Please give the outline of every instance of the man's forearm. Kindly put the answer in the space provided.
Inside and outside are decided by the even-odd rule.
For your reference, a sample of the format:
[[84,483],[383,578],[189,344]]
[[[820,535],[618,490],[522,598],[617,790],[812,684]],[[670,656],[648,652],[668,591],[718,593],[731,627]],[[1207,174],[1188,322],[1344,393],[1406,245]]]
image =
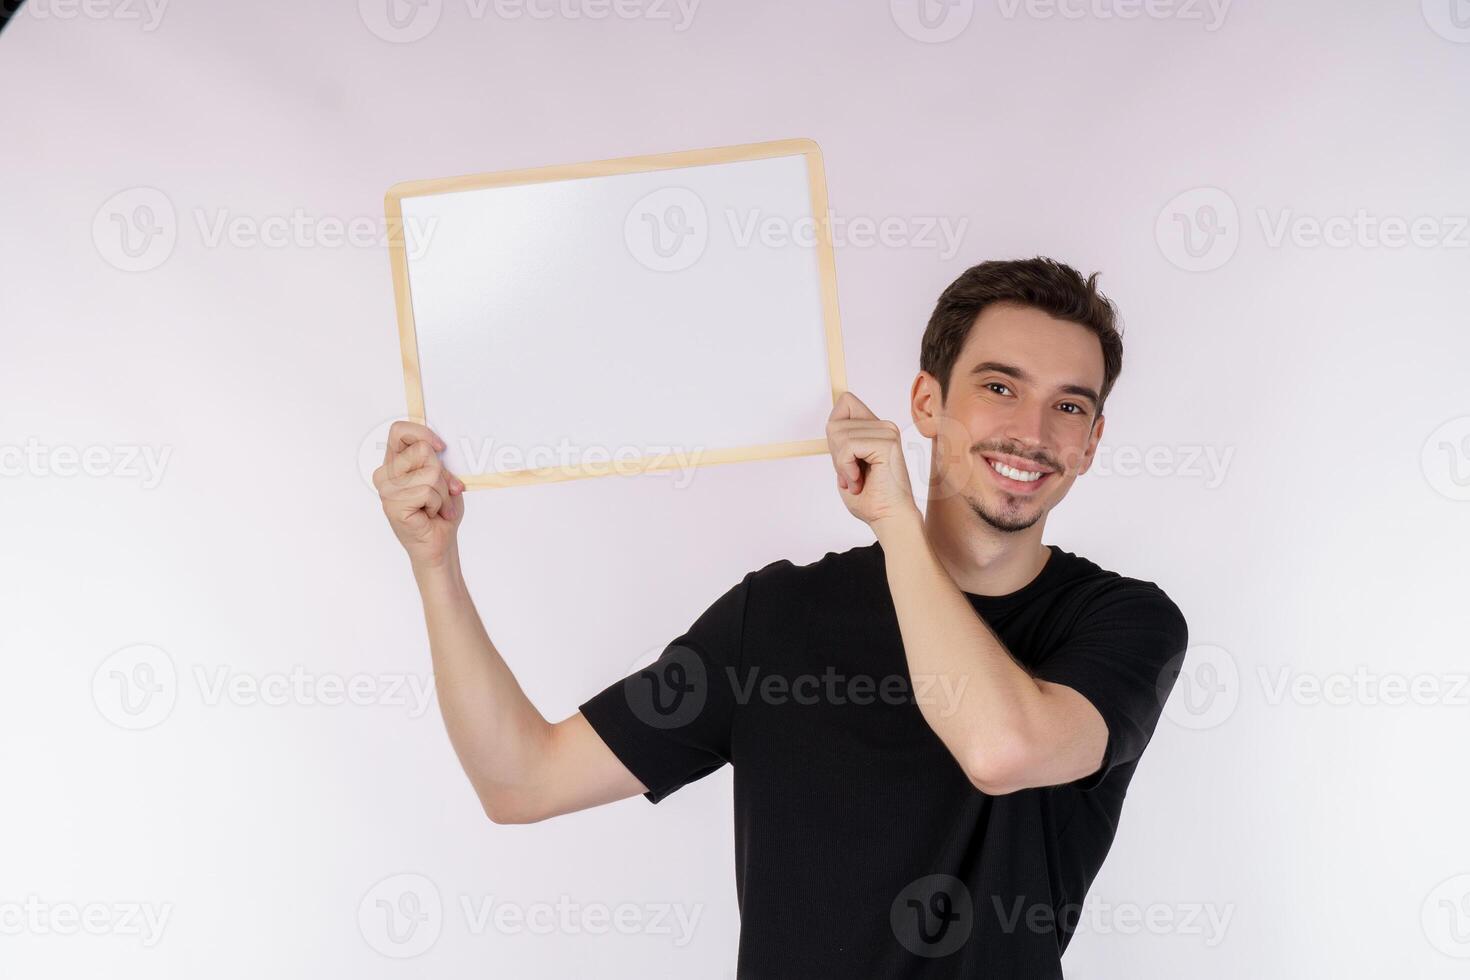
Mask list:
[[885,555],[886,574],[916,695],[928,691],[930,696],[917,698],[924,717],[973,782],[985,791],[1006,790],[1004,783],[1027,764],[1032,723],[1045,699],[1041,687],[1013,658],[975,611],[934,553],[925,536],[922,516],[916,511],[875,522],[874,528]]
[[550,726],[527,697],[491,641],[464,582],[457,554],[451,554],[446,562],[430,568],[413,567],[421,595],[432,655],[436,694],[447,731],[459,759],[486,811],[511,807],[517,789],[532,782],[550,734]]

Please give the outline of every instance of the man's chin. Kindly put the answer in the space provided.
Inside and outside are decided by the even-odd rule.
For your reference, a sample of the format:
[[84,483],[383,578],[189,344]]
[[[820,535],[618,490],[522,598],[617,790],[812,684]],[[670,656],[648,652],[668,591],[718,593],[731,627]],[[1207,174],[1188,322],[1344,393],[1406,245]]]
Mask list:
[[969,496],[967,500],[972,511],[977,517],[991,528],[1008,533],[1024,531],[1037,523],[1044,511],[1040,506],[1007,506],[995,507],[984,500]]

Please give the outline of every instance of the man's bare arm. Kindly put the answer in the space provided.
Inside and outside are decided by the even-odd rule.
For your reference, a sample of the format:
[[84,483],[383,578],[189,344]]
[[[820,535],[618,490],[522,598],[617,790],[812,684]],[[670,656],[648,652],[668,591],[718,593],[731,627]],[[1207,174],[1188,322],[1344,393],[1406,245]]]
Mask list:
[[625,798],[647,791],[603,742],[580,713],[550,725],[529,700],[487,634],[463,578],[457,547],[457,530],[464,513],[463,483],[446,471],[436,455],[445,445],[430,429],[407,421],[391,427],[384,463],[373,476],[391,526],[408,553],[421,595],[429,637],[437,697],[450,740],[486,814],[497,823],[527,823]]
[[942,679],[942,689],[957,692],[957,704],[919,703],[926,721],[976,787],[993,796],[1029,788],[1067,783],[1095,772],[1103,762],[1108,736],[1106,724],[1094,705],[1073,688],[1033,678],[1014,658],[967,601],[926,541],[923,519],[913,499],[896,424],[878,419],[857,397],[846,391],[839,398],[828,421],[829,444],[845,506],[872,528],[884,552],[888,579],[911,678]]
[[529,700],[488,636],[465,585],[456,559],[449,567],[415,568],[428,628],[437,696],[446,727],[457,755],[488,816],[497,823],[530,822],[626,798],[646,791],[600,739],[580,713],[552,726]]
[[1034,678],[1014,658],[961,593],[928,544],[917,509],[911,514],[883,519],[874,528],[884,550],[889,584],[911,675],[944,677],[949,689],[960,691],[957,704],[920,703],[926,721],[951,751],[976,787],[993,796],[1028,788],[1063,784],[1091,775],[1102,764],[1109,732],[1095,706],[1073,688]]

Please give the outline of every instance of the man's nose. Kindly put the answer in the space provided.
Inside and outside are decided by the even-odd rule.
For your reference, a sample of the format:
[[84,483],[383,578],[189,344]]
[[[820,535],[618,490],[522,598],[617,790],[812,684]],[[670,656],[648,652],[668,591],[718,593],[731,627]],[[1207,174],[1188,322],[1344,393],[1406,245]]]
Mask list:
[[1029,452],[1034,452],[1045,445],[1045,406],[1040,403],[1022,403],[1011,413],[1004,431],[1005,436],[1024,447]]

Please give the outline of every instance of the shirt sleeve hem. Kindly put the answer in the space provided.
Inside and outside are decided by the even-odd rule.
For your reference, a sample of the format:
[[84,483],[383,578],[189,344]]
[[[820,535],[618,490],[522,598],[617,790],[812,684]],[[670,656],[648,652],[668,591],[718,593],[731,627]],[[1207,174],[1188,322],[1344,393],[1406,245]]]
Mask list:
[[678,786],[670,786],[664,781],[656,779],[637,756],[618,717],[611,713],[604,713],[598,699],[594,698],[582,704],[579,709],[594,731],[614,755],[634,777],[648,789],[643,795],[650,803],[656,804],[672,793]]

